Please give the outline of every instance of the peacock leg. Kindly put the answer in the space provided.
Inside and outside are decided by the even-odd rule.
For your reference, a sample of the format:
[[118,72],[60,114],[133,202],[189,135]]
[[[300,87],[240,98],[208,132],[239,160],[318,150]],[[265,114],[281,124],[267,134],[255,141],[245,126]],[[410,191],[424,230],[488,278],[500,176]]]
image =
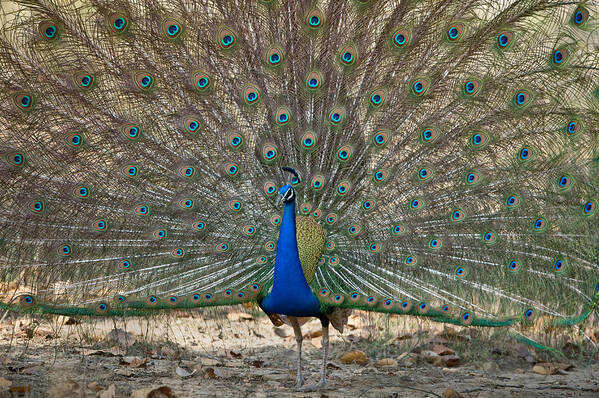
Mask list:
[[297,353],[298,351],[297,360],[297,368],[296,385],[296,389],[300,389],[304,382],[303,375],[302,377],[301,354],[303,337],[299,323],[296,317],[289,316],[288,318],[294,330],[297,346]]
[[326,385],[326,370],[328,353],[329,343],[329,327],[328,323],[322,327],[322,345],[323,361],[321,373],[321,380],[317,387],[320,388],[324,388]]
[[315,391],[326,387],[326,367],[328,354],[329,342],[329,321],[327,317],[321,318],[322,328],[322,352],[323,360],[321,372],[321,379],[319,383],[315,385],[304,387],[300,390],[306,392]]

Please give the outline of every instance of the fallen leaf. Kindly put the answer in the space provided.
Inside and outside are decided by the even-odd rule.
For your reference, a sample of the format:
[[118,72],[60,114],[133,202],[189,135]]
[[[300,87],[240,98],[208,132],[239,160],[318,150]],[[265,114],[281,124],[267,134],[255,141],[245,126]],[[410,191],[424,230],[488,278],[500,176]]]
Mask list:
[[270,363],[263,360],[254,360],[250,362],[251,365],[255,367],[260,368],[267,367],[269,364]]
[[533,372],[543,375],[551,375],[559,373],[562,371],[566,371],[575,367],[570,364],[554,362],[549,363],[540,363],[536,364],[533,368]]
[[116,342],[123,347],[127,347],[132,345],[136,342],[136,338],[131,333],[126,331],[122,329],[112,329],[107,335],[107,340],[111,342]]
[[12,381],[4,378],[5,377],[0,377],[0,388],[4,388],[8,387],[12,385]]
[[456,355],[445,355],[440,357],[443,361],[443,365],[446,367],[450,368],[452,367],[456,367],[460,365],[460,357]]
[[139,358],[135,357],[130,361],[129,366],[132,368],[145,368],[146,366],[147,359],[145,358]]
[[175,394],[172,391],[168,386],[162,386],[157,388],[148,388],[132,391],[130,398],[176,398]]
[[9,392],[13,394],[17,394],[22,395],[27,394],[31,391],[31,387],[29,386],[13,386],[9,387]]
[[227,318],[231,321],[243,321],[252,320],[253,316],[250,314],[243,312],[231,312],[227,314]]
[[398,362],[395,360],[391,358],[385,358],[380,360],[375,363],[375,367],[379,368],[390,367],[396,367],[398,366]]
[[309,332],[305,334],[304,334],[303,338],[306,339],[311,339],[319,337],[323,336],[322,335],[322,330],[314,330],[316,331]]
[[221,379],[222,377],[222,373],[218,368],[208,367],[203,369],[205,378],[217,379]]
[[244,356],[240,353],[232,350],[229,350],[228,353],[231,358],[235,358],[238,359],[243,357]]
[[94,355],[111,357],[112,356],[120,356],[124,355],[124,350],[119,347],[114,347],[109,350],[103,350],[83,348],[78,348],[77,351],[81,354],[85,356],[92,356]]
[[433,351],[439,355],[443,356],[446,355],[451,355],[455,354],[455,350],[452,349],[443,345],[437,344],[436,343],[433,347]]
[[187,378],[192,376],[196,373],[197,369],[195,369],[192,371],[191,372],[187,369],[180,366],[177,366],[175,372],[177,375],[183,378]]
[[443,394],[442,394],[444,398],[461,398],[462,396],[453,389],[451,387],[447,387],[443,392]]
[[344,354],[340,359],[340,361],[345,364],[357,363],[361,365],[365,365],[368,363],[368,359],[366,357],[365,353],[361,351],[354,351]]

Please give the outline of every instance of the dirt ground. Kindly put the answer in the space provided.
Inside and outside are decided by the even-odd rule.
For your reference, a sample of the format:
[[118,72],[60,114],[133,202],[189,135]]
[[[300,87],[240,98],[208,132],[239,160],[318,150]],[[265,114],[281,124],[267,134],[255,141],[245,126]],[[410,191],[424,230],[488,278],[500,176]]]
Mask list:
[[[233,309],[227,313],[206,312],[147,319],[109,320],[93,323],[66,318],[42,319],[7,317],[0,323],[0,397],[151,397],[155,398],[182,397],[449,397],[599,397],[599,353],[591,341],[599,336],[599,328],[587,341],[574,340],[560,346],[567,357],[563,358],[525,346],[505,336],[475,329],[449,328],[425,322],[354,313],[343,335],[333,331],[327,368],[328,387],[318,392],[295,392],[295,341],[291,327],[274,328],[268,318],[246,309]],[[320,324],[315,320],[304,325],[304,370],[307,384],[316,384],[321,361]]]

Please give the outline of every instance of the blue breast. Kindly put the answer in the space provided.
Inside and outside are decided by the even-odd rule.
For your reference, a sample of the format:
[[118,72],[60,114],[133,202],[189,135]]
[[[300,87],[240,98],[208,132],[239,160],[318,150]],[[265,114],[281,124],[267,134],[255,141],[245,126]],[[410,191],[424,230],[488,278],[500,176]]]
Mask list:
[[275,263],[274,282],[271,292],[260,302],[260,306],[267,314],[274,313],[292,316],[317,316],[320,312],[320,303],[310,288],[304,276],[299,257],[296,235],[296,227],[295,200],[285,204],[283,219],[279,236]]

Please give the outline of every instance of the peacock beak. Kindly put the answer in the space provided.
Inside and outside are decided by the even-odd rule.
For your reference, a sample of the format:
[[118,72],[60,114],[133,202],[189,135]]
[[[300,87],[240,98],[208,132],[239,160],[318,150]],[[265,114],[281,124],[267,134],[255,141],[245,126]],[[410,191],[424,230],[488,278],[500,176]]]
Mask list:
[[277,197],[276,201],[276,205],[279,206],[281,203],[283,198],[282,195],[279,194]]

